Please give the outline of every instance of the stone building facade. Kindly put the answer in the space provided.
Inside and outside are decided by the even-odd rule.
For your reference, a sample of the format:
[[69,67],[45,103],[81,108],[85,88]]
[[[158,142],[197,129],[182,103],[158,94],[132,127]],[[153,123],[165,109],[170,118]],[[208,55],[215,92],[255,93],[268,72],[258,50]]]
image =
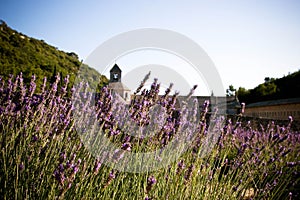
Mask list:
[[284,99],[269,101],[259,102],[246,105],[246,107],[244,115],[246,116],[260,118],[269,119],[280,120],[284,120],[288,119],[289,116],[292,116],[294,120],[300,120],[300,98],[293,98],[289,99]]

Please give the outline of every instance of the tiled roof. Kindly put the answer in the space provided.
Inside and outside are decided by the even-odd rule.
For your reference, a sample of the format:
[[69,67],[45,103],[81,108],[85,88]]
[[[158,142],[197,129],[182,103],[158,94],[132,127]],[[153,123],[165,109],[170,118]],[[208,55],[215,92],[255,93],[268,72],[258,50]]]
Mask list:
[[115,71],[120,71],[121,73],[121,71],[120,67],[116,64],[111,68],[110,72]]
[[291,98],[287,99],[282,99],[266,101],[259,102],[248,104],[250,105],[246,105],[246,107],[253,107],[270,106],[278,105],[289,104],[300,103],[300,98]]

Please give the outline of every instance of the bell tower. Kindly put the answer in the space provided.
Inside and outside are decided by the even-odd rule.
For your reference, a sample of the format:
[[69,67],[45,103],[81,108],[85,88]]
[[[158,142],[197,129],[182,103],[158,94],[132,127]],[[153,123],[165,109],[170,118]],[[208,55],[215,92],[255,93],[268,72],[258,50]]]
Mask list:
[[131,91],[126,85],[121,82],[121,70],[117,64],[116,64],[111,68],[110,73],[110,79],[109,83],[108,88],[110,91],[110,92],[114,92],[121,96],[125,101],[126,102],[130,102],[131,97],[130,95]]
[[110,73],[110,82],[121,82],[121,72],[122,72],[118,65],[116,64],[111,68]]

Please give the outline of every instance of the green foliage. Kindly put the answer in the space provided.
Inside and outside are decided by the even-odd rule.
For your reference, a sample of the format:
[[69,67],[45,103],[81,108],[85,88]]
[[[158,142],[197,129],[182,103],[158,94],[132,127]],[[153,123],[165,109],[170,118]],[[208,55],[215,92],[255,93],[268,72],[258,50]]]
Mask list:
[[273,82],[268,83],[270,82],[266,83],[265,83],[258,86],[257,89],[258,94],[262,96],[272,95],[272,94],[276,93],[276,89],[277,87],[275,83]]
[[[241,102],[250,103],[261,101],[273,100],[276,99],[295,98],[300,97],[300,70],[287,76],[278,79],[267,77],[264,80],[265,82],[259,85],[253,89],[248,90],[244,88],[240,87],[237,91],[237,93],[238,97]],[[231,92],[230,88],[229,89]]]
[[[0,76],[7,80],[10,74],[17,75],[22,71],[25,83],[29,83],[32,75],[35,74],[37,78],[37,84],[41,85],[45,76],[50,80],[54,80],[57,73],[60,73],[61,77],[70,76],[70,84],[72,85],[79,70],[80,69],[81,74],[88,80],[89,84],[96,88],[97,84],[104,85],[108,83],[108,80],[102,76],[95,70],[86,65],[81,63],[78,59],[78,55],[73,52],[67,53],[57,49],[57,48],[49,45],[42,40],[38,40],[27,36],[12,29],[3,21],[0,21]],[[104,82],[98,83],[99,79]]]
[[102,88],[108,84],[109,80],[108,78],[107,80],[107,77],[103,75],[101,75],[100,78],[100,80],[98,84],[97,83],[97,87],[96,91],[99,92],[101,91],[101,87]]
[[232,84],[231,86],[230,84],[229,89],[226,90],[226,95],[229,96],[234,96],[236,91],[236,90]]
[[239,87],[239,89],[237,91],[237,95],[238,97],[242,96],[246,96],[249,95],[250,91],[249,93],[249,90],[248,90],[243,87]]

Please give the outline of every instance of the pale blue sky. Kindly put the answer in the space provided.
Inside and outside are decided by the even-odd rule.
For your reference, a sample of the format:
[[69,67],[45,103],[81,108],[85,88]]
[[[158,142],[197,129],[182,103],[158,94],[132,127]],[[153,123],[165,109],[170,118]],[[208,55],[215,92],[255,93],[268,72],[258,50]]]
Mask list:
[[49,1],[35,0],[0,0],[0,17],[10,26],[18,31],[35,38],[42,39],[48,43],[62,50],[76,52],[83,60],[99,45],[111,37],[126,31],[142,28],[159,28],[172,30],[185,35],[196,42],[204,49],[214,62],[221,76],[225,88],[232,83],[235,87],[242,86],[248,88],[252,88],[263,81],[266,76],[277,78],[300,69],[300,1],[284,0],[270,0],[266,1],[260,0],[245,1],[241,0],[232,1],[224,0],[188,1],[178,0],[125,0],[97,1],[53,0]]

